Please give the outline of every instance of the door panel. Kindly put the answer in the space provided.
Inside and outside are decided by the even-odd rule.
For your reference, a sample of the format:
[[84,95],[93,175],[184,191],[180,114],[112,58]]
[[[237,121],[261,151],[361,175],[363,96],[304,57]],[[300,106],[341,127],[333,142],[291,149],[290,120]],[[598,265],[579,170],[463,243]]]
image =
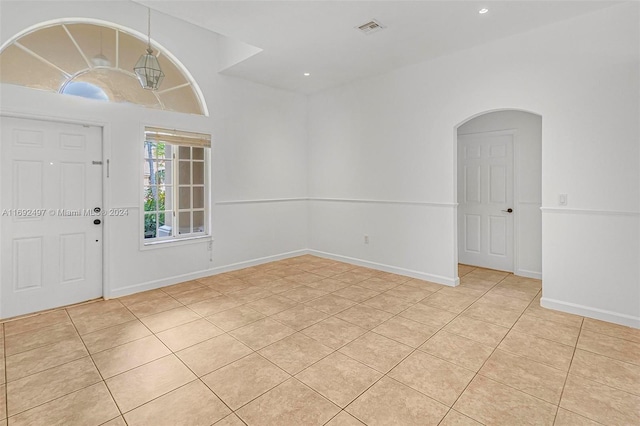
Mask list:
[[507,254],[506,240],[507,236],[507,218],[500,216],[489,216],[489,230],[488,234],[490,239],[489,244],[489,254],[493,255],[504,256]]
[[476,253],[480,253],[481,247],[481,218],[479,215],[475,215],[465,214],[465,227],[466,225],[465,234],[465,251],[470,252]]
[[480,177],[481,169],[478,165],[471,165],[473,166],[466,165],[464,169],[465,171],[465,186],[464,197],[467,203],[480,203],[481,201],[480,195],[481,193],[480,183],[481,181]]
[[[30,206],[25,208],[43,209],[43,161],[25,161],[15,160],[13,163],[13,205],[18,206]],[[41,220],[40,217],[31,217],[16,217],[15,220]]]
[[513,214],[505,211],[513,206],[513,134],[499,133],[482,133],[458,136],[458,232],[459,238],[458,247],[459,263],[513,272],[513,249],[514,245],[513,222]]
[[13,262],[13,287],[9,290],[18,291],[38,288],[42,288],[42,261],[43,243],[42,238],[38,237],[28,238],[14,239],[12,248]]
[[507,184],[506,167],[502,165],[491,165],[489,169],[490,170],[489,181],[489,194],[490,192],[489,201],[491,203],[505,203],[508,199],[506,192],[507,188]]
[[1,117],[0,168],[11,173],[1,173],[0,190],[0,317],[6,318],[93,299],[102,296],[102,223],[95,225],[94,220],[103,217],[89,214],[95,207],[102,207],[102,128],[33,120]]
[[87,236],[83,233],[75,233],[77,234],[60,235],[60,247],[61,283],[67,283],[85,279],[85,253]]

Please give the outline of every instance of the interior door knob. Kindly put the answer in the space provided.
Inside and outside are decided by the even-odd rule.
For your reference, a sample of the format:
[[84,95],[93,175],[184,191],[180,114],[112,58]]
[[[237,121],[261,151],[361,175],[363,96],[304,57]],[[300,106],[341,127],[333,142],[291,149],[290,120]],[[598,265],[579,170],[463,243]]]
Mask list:
[[512,213],[513,211],[513,209],[511,208],[506,209],[508,210],[502,210],[503,212]]

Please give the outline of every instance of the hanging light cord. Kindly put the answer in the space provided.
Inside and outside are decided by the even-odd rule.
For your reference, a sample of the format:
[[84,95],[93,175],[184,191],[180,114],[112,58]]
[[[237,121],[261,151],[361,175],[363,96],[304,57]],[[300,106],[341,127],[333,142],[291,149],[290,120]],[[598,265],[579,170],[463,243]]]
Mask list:
[[151,30],[151,11],[149,7],[148,10],[148,50],[151,50],[150,32]]

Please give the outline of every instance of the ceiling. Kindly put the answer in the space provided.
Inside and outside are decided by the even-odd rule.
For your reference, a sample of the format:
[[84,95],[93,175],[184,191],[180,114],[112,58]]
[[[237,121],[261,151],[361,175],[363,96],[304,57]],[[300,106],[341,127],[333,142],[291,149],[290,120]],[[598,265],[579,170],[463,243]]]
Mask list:
[[[279,88],[305,93],[310,93],[386,72],[390,70],[475,46],[610,6],[620,2],[612,1],[525,1],[521,0],[501,1],[311,1],[301,0],[291,1],[133,0],[152,8],[239,41],[258,47],[263,50],[226,69],[223,73]],[[384,30],[367,35],[360,33],[355,27],[374,19],[386,26]],[[477,12],[485,6],[490,11],[482,16]],[[312,74],[305,78],[304,72]]]

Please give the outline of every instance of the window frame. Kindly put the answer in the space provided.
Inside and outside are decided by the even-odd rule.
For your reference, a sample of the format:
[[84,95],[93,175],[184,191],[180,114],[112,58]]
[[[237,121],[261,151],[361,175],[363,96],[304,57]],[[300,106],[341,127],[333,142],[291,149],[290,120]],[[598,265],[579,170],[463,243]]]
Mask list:
[[[185,131],[158,126],[142,125],[142,140],[140,146],[140,177],[138,183],[139,193],[140,213],[138,219],[138,236],[141,250],[179,245],[189,243],[198,242],[203,240],[212,241],[211,225],[212,219],[211,174],[211,146],[203,147],[203,159],[204,179],[202,185],[204,189],[204,200],[203,209],[195,208],[196,211],[203,211],[204,221],[204,232],[179,234],[179,212],[187,210],[193,213],[194,209],[193,203],[189,209],[179,209],[179,190],[180,186],[178,172],[179,154],[179,147],[188,145],[181,145],[177,143],[165,142],[173,147],[171,161],[172,176],[171,189],[173,196],[171,210],[164,210],[172,213],[173,223],[171,236],[163,237],[145,238],[145,215],[149,213],[145,212],[146,164],[148,159],[146,150],[147,132],[148,128],[163,129],[169,132],[179,132],[196,133],[192,131]],[[191,173],[189,179],[193,180],[193,159],[189,158]],[[205,135],[211,137],[209,132],[197,132]],[[193,181],[188,186],[193,189]],[[158,209],[153,212],[159,214]],[[193,196],[193,190],[190,195]]]
[[[64,17],[41,22],[23,29],[0,44],[0,56],[8,48],[13,46],[20,49],[22,39],[40,31],[60,26],[64,28],[75,47],[83,56],[87,54],[83,48],[79,47],[73,34],[65,28],[70,25],[81,25],[92,26],[114,31],[117,45],[121,34],[136,39],[147,45],[149,35],[113,22],[92,18]],[[151,45],[155,51],[160,52],[161,57],[165,57],[186,81],[185,83],[163,88],[157,93],[168,92],[190,86],[197,101],[199,112],[180,111],[165,107],[164,103],[159,97],[157,106],[150,106],[137,102],[131,102],[127,101],[122,103],[150,109],[176,112],[193,115],[209,117],[209,111],[202,91],[192,75],[180,60],[161,44],[152,39]],[[88,65],[85,69],[74,72],[61,70],[65,75],[64,80],[61,84],[49,87],[34,87],[21,83],[9,83],[36,90],[42,90],[61,94],[65,86],[82,74],[99,69],[110,70],[116,72],[122,72],[137,80],[137,78],[133,72],[119,66],[120,62],[119,58],[115,62],[118,66]],[[45,68],[50,68],[51,64],[58,67],[56,58],[44,60],[35,52],[34,58],[42,62]],[[115,103],[121,103],[110,99],[106,102]],[[99,86],[104,90],[105,86]]]

